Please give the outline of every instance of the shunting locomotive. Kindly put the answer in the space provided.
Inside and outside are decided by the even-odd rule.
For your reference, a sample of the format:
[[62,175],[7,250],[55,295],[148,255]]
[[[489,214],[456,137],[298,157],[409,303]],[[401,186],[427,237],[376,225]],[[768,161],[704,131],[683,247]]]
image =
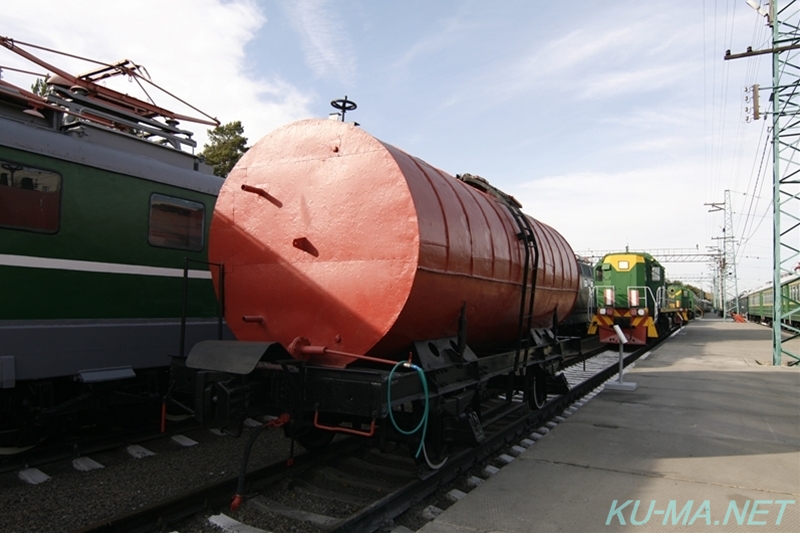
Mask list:
[[684,323],[694,319],[698,311],[702,312],[698,306],[699,297],[691,290],[683,285],[670,284],[667,288],[667,307],[670,309],[676,309]]
[[680,308],[668,306],[667,285],[664,268],[654,257],[647,253],[625,251],[617,253],[606,254],[595,266],[594,286],[597,309],[588,330],[589,335],[598,335],[601,343],[618,344],[621,340],[613,326],[618,326],[626,338],[623,342],[633,345],[644,345],[651,341],[663,336],[674,326],[683,322]]

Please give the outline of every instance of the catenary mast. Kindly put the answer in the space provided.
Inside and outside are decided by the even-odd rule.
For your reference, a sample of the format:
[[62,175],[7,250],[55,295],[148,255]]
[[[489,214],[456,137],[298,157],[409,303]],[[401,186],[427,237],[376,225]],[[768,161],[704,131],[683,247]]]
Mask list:
[[[800,114],[800,2],[796,0],[770,0],[768,6],[760,6],[753,0],[747,2],[760,14],[767,17],[767,22],[772,28],[772,39],[771,48],[763,50],[751,50],[738,54],[726,53],[725,60],[763,54],[772,54],[772,82],[771,93],[772,109],[770,113],[773,125],[773,365],[780,365],[783,354],[799,362],[800,355],[790,352],[785,345],[790,340],[800,336],[800,329],[790,325],[791,320],[800,317],[800,304],[781,291],[781,282],[784,276],[794,273],[800,264],[800,122],[798,118]],[[758,104],[753,106],[753,118],[759,118]],[[754,98],[760,88],[754,86]],[[783,339],[784,330],[791,335]]]

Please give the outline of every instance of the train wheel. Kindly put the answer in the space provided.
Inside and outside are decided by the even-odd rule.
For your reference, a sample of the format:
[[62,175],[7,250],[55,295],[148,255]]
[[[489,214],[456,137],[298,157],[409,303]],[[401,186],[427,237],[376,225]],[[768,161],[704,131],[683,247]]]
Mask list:
[[529,407],[533,410],[537,410],[542,408],[546,402],[547,398],[547,392],[546,375],[543,369],[535,365],[528,368],[528,372],[532,372],[529,379],[530,387],[528,394],[528,399]]

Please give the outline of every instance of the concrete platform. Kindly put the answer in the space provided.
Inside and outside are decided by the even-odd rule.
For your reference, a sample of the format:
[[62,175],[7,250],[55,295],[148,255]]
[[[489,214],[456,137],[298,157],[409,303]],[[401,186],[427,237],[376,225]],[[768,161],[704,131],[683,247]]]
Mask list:
[[761,326],[713,320],[694,321],[643,360],[624,378],[639,384],[636,391],[603,391],[515,460],[423,528],[421,533],[500,533],[628,531],[719,531],[800,532],[800,368],[766,366],[771,360],[771,330]]

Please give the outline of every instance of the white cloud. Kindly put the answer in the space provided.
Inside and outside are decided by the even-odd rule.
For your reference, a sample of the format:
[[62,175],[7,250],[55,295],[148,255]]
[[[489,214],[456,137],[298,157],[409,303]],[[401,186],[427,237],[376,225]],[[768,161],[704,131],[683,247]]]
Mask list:
[[[483,78],[483,94],[490,94],[499,101],[555,88],[568,95],[571,100],[600,100],[624,96],[650,93],[682,83],[685,78],[700,71],[700,64],[687,59],[695,42],[692,32],[699,31],[697,23],[679,8],[666,13],[647,3],[640,3],[625,10],[624,19],[620,19],[620,9],[613,9],[601,14],[587,9],[586,14],[576,14],[576,23],[578,27],[549,40],[545,35],[532,34],[530,40],[506,61],[500,63]],[[675,20],[684,20],[679,25]]]
[[[135,2],[75,0],[70,1],[38,0],[35,9],[22,2],[4,2],[0,8],[6,36],[76,55],[109,62],[127,58],[145,67],[155,83],[224,123],[241,119],[251,143],[281,124],[309,115],[307,95],[283,80],[258,77],[249,69],[245,48],[267,22],[257,3],[251,0],[173,0],[166,2],[155,0],[139,0]],[[92,65],[42,52],[30,50],[58,66],[76,74],[90,70]],[[183,114],[198,115],[165,96],[152,92],[157,104]],[[141,93],[136,85],[120,79],[108,81],[109,87],[141,97]],[[201,151],[208,126],[183,123],[182,127],[193,131]],[[19,60],[10,52],[0,49],[0,64],[19,64]],[[25,87],[32,82],[31,78],[13,79],[9,72],[6,78]]]
[[688,62],[680,62],[663,65],[634,68],[628,68],[597,73],[587,79],[585,84],[580,85],[575,95],[579,99],[591,99],[598,100],[646,92],[653,92],[679,84],[689,75],[696,74],[697,66]]
[[472,30],[476,29],[475,25],[467,22],[458,16],[451,16],[442,21],[437,21],[434,31],[423,35],[421,39],[415,40],[407,50],[390,67],[390,71],[405,71],[416,63],[425,63],[433,55],[447,50],[458,43]]
[[[689,166],[666,166],[635,169],[617,173],[601,173],[587,172],[543,177],[520,185],[513,193],[523,204],[525,212],[555,228],[564,235],[576,250],[599,249],[620,249],[627,245],[651,248],[653,242],[663,243],[661,247],[686,246],[687,239],[704,243],[703,235],[705,212],[702,208],[703,198],[692,194],[692,186],[702,174],[700,169]],[[581,206],[579,210],[570,209],[572,205]],[[673,191],[687,191],[684,195]]]
[[[722,236],[723,217],[721,213],[710,213],[702,192],[703,169],[691,162],[672,165],[646,167],[615,173],[585,172],[547,176],[530,181],[509,190],[523,205],[523,211],[534,218],[551,226],[564,236],[576,252],[631,249],[656,252],[654,249],[694,249],[701,253],[709,253],[708,245],[720,243],[708,240],[707,235]],[[740,291],[761,284],[765,280],[764,259],[752,260],[745,254],[738,254],[742,260],[738,270]],[[690,263],[671,263],[665,266],[671,279],[690,278],[694,276],[711,276],[709,263]]]
[[[430,2],[412,12],[388,2],[361,3],[347,9],[329,0],[203,0],[141,1],[40,0],[36,2],[0,1],[1,32],[18,39],[108,61],[127,57],[146,66],[156,82],[225,122],[241,119],[251,143],[278,125],[310,115],[311,102],[344,82],[347,94],[360,102],[358,120],[385,140],[449,170],[474,169],[523,201],[525,211],[563,233],[576,249],[689,247],[711,245],[721,233],[722,216],[708,214],[704,202],[722,200],[724,189],[752,192],[750,173],[760,168],[767,123],[742,125],[741,87],[770,80],[767,58],[723,62],[724,48],[740,51],[765,41],[748,29],[753,24],[764,35],[763,22],[745,7],[732,16],[696,2],[549,3],[540,5]],[[770,217],[747,243],[743,260],[769,268]],[[254,48],[262,43],[287,47],[276,52]],[[0,48],[0,66],[15,60]],[[126,92],[137,87],[117,79]],[[203,135],[206,126],[191,128]],[[254,53],[268,58],[259,63]]]
[[354,48],[346,32],[346,28],[339,14],[340,11],[331,6],[329,0],[300,0],[287,2],[283,4],[290,22],[301,40],[307,64],[318,78],[337,78],[345,85],[350,84],[355,75],[356,65]]

